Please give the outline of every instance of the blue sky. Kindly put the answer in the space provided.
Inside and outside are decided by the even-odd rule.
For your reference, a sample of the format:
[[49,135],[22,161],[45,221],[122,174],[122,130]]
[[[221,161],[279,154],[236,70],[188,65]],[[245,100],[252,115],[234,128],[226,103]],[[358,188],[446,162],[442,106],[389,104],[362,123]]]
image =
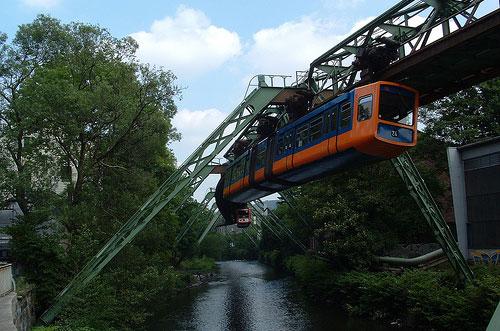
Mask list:
[[96,24],[108,29],[117,37],[132,35],[139,43],[138,55],[141,60],[170,69],[178,76],[178,85],[185,87],[182,99],[177,102],[179,111],[174,120],[174,124],[183,135],[183,139],[170,146],[181,163],[193,150],[242,99],[248,81],[253,75],[261,73],[276,74],[294,74],[296,70],[305,70],[312,60],[334,45],[350,33],[395,4],[398,0],[357,0],[263,1],[259,0],[249,1],[237,0],[159,1],[35,0],[4,0],[1,7],[0,20],[0,31],[13,36],[19,24],[30,23],[38,13],[46,13],[66,23],[76,21]]

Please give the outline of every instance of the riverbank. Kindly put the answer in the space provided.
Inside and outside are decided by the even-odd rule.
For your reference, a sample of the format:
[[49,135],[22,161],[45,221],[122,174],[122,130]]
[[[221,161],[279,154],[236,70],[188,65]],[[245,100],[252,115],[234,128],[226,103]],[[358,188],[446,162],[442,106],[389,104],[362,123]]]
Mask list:
[[[80,294],[78,298],[74,298],[61,314],[54,324],[48,327],[42,326],[35,327],[33,331],[56,331],[69,330],[84,331],[105,330],[109,331],[118,330],[132,330],[143,329],[153,314],[154,308],[176,298],[180,294],[192,288],[200,287],[212,280],[216,273],[218,267],[213,259],[205,257],[184,260],[177,268],[168,267],[161,271],[151,268],[144,270],[142,274],[130,272],[121,279],[111,272],[99,276]],[[123,286],[123,282],[127,282],[127,286]],[[82,302],[89,303],[82,306]]]
[[467,284],[464,288],[456,288],[455,275],[448,270],[423,271],[419,270],[408,270],[398,275],[386,272],[335,272],[325,262],[309,256],[299,255],[285,259],[283,265],[305,292],[316,301],[339,307],[352,316],[367,318],[382,321],[388,325],[425,330],[485,330],[488,323],[500,299],[500,268],[490,268],[479,266],[474,267],[478,285]]

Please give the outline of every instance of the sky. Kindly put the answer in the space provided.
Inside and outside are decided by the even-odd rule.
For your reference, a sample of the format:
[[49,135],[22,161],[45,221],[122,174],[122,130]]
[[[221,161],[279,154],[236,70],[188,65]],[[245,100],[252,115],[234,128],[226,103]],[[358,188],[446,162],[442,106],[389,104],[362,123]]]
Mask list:
[[246,1],[240,0],[185,1],[169,0],[136,1],[60,0],[3,0],[0,10],[0,31],[12,38],[20,24],[29,23],[40,13],[48,14],[66,23],[73,21],[96,24],[108,29],[115,37],[132,36],[139,43],[138,56],[140,60],[172,70],[178,78],[177,84],[183,88],[182,99],[177,100],[178,112],[173,121],[175,126],[182,135],[182,140],[170,145],[180,164],[241,101],[250,78],[257,74],[286,74],[295,76],[295,70],[306,70],[312,61],[347,36],[395,4],[398,0],[311,0],[307,1],[289,0]]

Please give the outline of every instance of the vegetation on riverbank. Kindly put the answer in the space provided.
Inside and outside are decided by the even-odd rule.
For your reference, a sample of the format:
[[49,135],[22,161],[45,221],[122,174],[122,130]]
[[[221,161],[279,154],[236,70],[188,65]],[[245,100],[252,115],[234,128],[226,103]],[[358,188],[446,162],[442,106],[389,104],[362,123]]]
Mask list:
[[463,288],[457,288],[455,275],[449,270],[428,271],[418,270],[407,270],[398,275],[387,272],[364,272],[354,271],[336,272],[325,262],[309,256],[299,255],[285,259],[286,268],[294,275],[296,280],[315,301],[339,306],[352,315],[374,319],[424,330],[485,330],[500,298],[500,268],[474,267],[478,285],[468,284]]
[[[22,213],[7,231],[12,237],[11,251],[13,260],[22,272],[23,279],[34,287],[37,314],[42,313],[72,278],[175,169],[176,159],[167,145],[180,137],[171,122],[177,110],[175,103],[181,92],[171,71],[142,63],[136,58],[137,44],[131,37],[116,38],[106,29],[86,23],[63,23],[49,16],[38,15],[32,23],[21,25],[12,40],[0,32],[0,200],[15,201]],[[189,286],[194,272],[211,272],[215,266],[213,260],[196,258],[203,255],[193,242],[203,226],[200,222],[175,246],[175,239],[181,228],[199,204],[190,197],[179,209],[174,207],[181,203],[180,198],[161,211],[151,223],[107,265],[105,269],[65,307],[56,324],[71,330],[85,327],[100,330],[121,330],[140,329],[151,313],[148,308],[151,303],[171,298],[179,290]]]
[[[198,275],[211,274],[216,270],[215,260],[205,257],[182,261],[179,268],[166,268],[162,270],[149,266],[142,270],[136,268],[127,272],[123,270],[116,270],[101,274],[73,300],[58,319],[54,328],[48,330],[132,330],[141,329],[147,322],[148,318],[154,315],[152,307],[168,301],[174,299],[178,292],[186,288],[199,283]],[[38,330],[45,330],[41,326]]]

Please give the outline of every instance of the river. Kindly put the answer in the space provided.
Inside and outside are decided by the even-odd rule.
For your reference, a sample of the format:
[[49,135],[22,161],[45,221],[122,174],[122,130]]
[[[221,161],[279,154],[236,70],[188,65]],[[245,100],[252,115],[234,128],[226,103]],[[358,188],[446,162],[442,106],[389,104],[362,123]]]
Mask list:
[[237,261],[218,262],[219,272],[219,278],[204,286],[187,290],[176,297],[174,302],[165,307],[160,307],[160,314],[156,313],[149,326],[149,330],[294,330],[327,330],[378,331],[395,330],[370,321],[365,321],[348,317],[343,313],[331,307],[326,307],[319,302],[313,302],[309,299],[305,299],[290,279],[277,274],[270,268],[258,262]]

